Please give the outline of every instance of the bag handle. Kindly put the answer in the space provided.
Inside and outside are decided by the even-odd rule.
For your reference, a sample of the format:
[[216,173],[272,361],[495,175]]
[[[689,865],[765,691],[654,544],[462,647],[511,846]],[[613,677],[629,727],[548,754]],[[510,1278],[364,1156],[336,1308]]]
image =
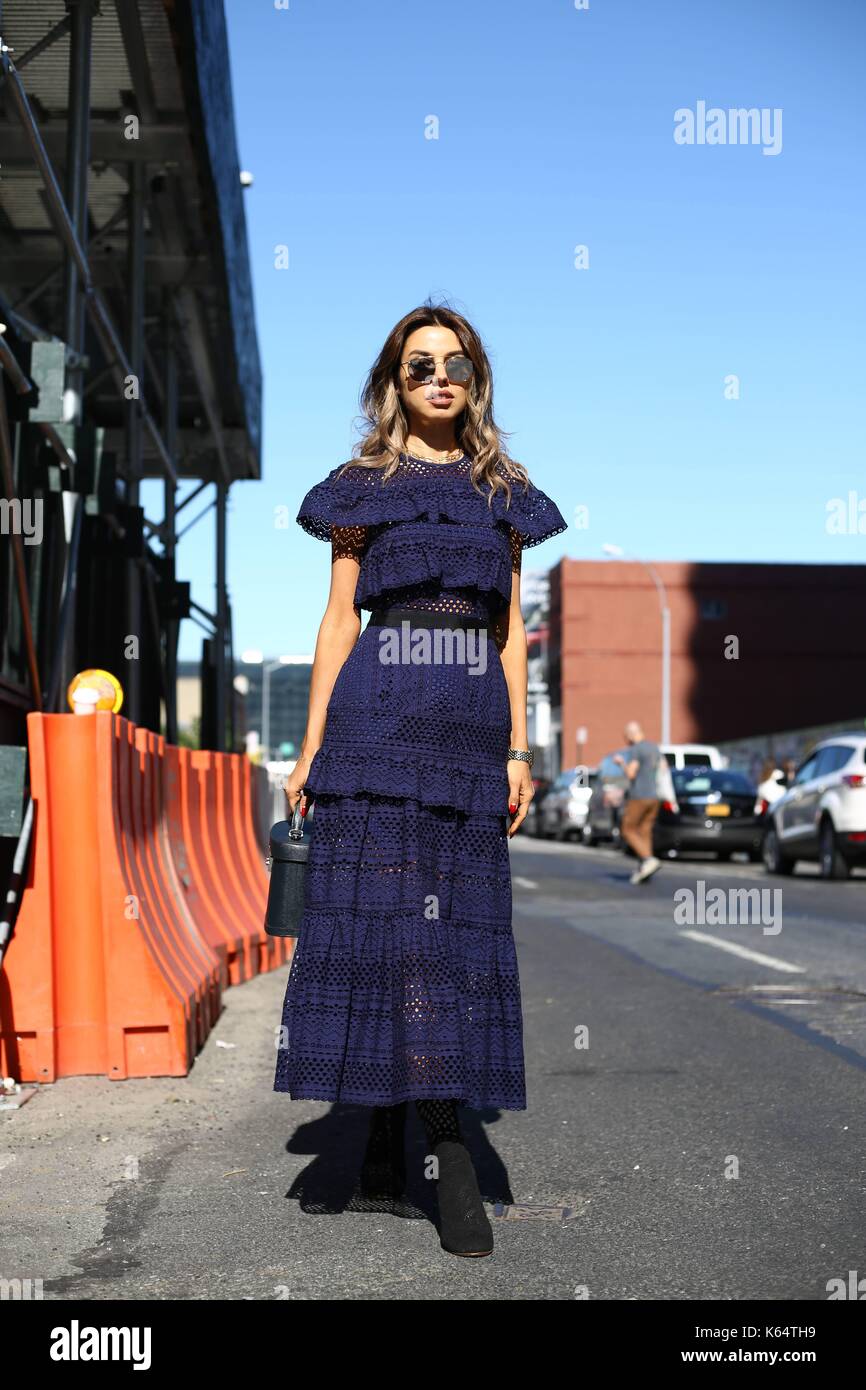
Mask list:
[[302,840],[304,832],[304,818],[300,810],[300,805],[301,799],[300,796],[293,813],[289,833],[289,837],[294,840]]

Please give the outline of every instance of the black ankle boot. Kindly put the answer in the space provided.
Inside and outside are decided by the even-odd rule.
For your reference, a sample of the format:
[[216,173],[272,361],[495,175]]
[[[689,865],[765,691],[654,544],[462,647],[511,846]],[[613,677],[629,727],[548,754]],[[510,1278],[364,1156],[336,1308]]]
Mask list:
[[443,1249],[458,1256],[486,1256],[493,1252],[493,1232],[482,1202],[477,1179],[470,1155],[462,1143],[447,1140],[439,1143],[434,1151],[438,1164],[437,1196],[440,1221],[440,1242]]
[[375,1107],[371,1117],[369,1134],[359,1179],[355,1202],[370,1210],[390,1210],[402,1200],[405,1191],[406,1171],[404,1142],[406,1103],[389,1107]]

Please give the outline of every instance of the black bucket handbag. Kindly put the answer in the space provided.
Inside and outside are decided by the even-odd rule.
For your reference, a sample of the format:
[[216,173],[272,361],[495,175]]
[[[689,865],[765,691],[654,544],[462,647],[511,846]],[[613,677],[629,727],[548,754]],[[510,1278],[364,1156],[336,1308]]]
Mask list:
[[300,815],[300,800],[289,823],[288,819],[275,823],[270,829],[268,865],[270,880],[265,920],[265,933],[277,937],[298,937],[303,908],[307,861],[309,852],[309,837],[304,834],[304,818]]

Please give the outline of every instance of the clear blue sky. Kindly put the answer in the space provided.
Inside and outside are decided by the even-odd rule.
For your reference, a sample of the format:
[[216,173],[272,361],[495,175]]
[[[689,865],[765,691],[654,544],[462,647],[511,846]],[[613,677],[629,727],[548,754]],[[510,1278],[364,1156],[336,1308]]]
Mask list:
[[[304,491],[351,454],[360,383],[394,321],[429,294],[444,294],[476,324],[492,355],[497,422],[511,434],[510,449],[570,520],[579,504],[589,506],[590,526],[555,538],[526,557],[532,565],[552,566],[562,554],[592,559],[609,540],[649,559],[862,562],[866,536],[827,534],[826,502],[853,489],[864,499],[864,194],[866,7],[857,0],[591,0],[588,12],[565,0],[445,0],[426,6],[387,0],[292,0],[287,12],[267,0],[226,0],[240,164],[255,176],[245,198],[265,393],[263,480],[231,490],[228,570],[238,652],[252,646],[271,654],[311,651],[327,590],[330,552],[295,526],[275,529],[273,508],[285,504],[293,517]],[[758,145],[675,144],[674,112],[703,100],[710,107],[782,108],[782,150],[770,157]],[[213,515],[181,541],[179,569],[205,607],[213,604]],[[186,623],[181,655],[198,656],[201,633]],[[740,400],[723,397],[728,373],[740,377]],[[576,245],[589,246],[590,269],[573,268]],[[274,269],[276,245],[289,246],[289,270]],[[439,119],[439,140],[423,138],[428,116]]]

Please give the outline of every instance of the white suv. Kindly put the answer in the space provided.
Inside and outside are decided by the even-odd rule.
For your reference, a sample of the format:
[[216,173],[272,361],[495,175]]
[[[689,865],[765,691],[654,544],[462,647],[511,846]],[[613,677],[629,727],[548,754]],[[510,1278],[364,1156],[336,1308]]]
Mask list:
[[662,745],[659,750],[664,754],[671,769],[681,770],[687,767],[707,766],[715,770],[724,770],[727,766],[728,760],[715,746],[695,743]]
[[852,865],[866,862],[866,736],[859,733],[837,735],[818,744],[797,770],[792,786],[768,809],[763,851],[764,864],[770,873],[791,874],[798,859],[818,861],[822,877],[829,879],[847,878]]

